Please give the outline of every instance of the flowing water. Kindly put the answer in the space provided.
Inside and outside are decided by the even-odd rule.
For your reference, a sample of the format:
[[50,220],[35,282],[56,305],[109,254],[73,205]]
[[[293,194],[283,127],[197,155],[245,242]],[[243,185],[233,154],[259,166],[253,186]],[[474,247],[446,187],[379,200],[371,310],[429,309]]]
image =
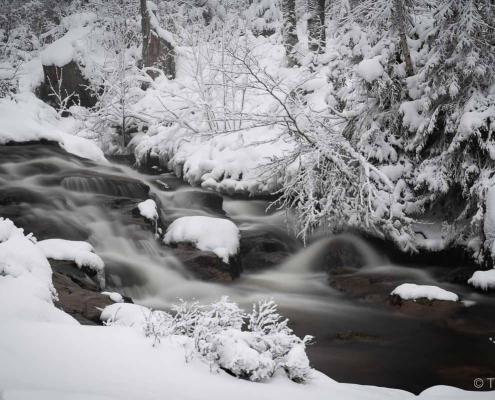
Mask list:
[[[444,266],[415,265],[412,260],[404,265],[395,265],[389,260],[387,247],[379,248],[354,235],[320,238],[305,249],[290,232],[291,216],[282,211],[267,211],[268,201],[224,197],[221,209],[202,199],[200,190],[182,183],[169,173],[157,171],[152,174],[140,173],[128,166],[112,163],[101,165],[66,154],[55,145],[0,146],[0,216],[8,217],[40,239],[56,237],[74,240],[88,240],[105,262],[108,287],[129,296],[137,303],[156,308],[167,308],[180,297],[205,302],[227,295],[248,309],[253,301],[273,296],[298,335],[311,334],[317,339],[308,351],[313,365],[336,380],[401,388],[418,392],[432,385],[445,384],[471,389],[474,377],[495,377],[495,345],[489,339],[495,332],[495,302],[493,297],[474,292],[465,285],[448,281]],[[262,271],[247,271],[232,283],[214,283],[198,280],[159,242],[146,222],[138,223],[132,211],[136,203],[150,196],[160,205],[161,219],[166,224],[179,216],[192,215],[224,216],[233,220],[243,232],[270,232],[291,246],[294,254],[282,263]],[[464,303],[456,308],[437,311],[429,306],[405,312],[382,299],[395,285],[403,282],[435,284],[460,294]],[[325,267],[343,247],[364,261],[364,266],[350,268],[332,286]]]

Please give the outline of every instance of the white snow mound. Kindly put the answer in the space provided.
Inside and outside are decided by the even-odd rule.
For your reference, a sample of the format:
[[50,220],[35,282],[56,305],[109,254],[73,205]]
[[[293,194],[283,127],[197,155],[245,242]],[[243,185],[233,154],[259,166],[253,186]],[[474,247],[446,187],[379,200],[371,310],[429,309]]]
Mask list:
[[195,247],[201,250],[213,252],[227,264],[231,256],[238,254],[240,233],[236,225],[232,222],[226,219],[201,216],[189,216],[178,218],[168,228],[163,242],[167,244],[185,242],[193,243]]
[[49,239],[38,242],[37,245],[48,259],[49,258],[56,260],[73,261],[79,268],[86,267],[96,271],[100,271],[104,269],[104,262],[98,255],[93,252],[93,247],[89,243],[82,241],[74,241],[59,239]]
[[485,290],[491,289],[495,289],[495,269],[484,271],[476,271],[468,281],[468,284],[480,289]]
[[157,206],[154,200],[150,199],[148,199],[138,204],[138,208],[141,215],[147,219],[154,221],[158,219]]
[[428,300],[459,301],[458,295],[452,292],[447,291],[436,286],[424,285],[419,285],[408,283],[406,283],[399,286],[392,291],[390,295],[397,295],[405,300],[414,300],[422,298],[427,298]]

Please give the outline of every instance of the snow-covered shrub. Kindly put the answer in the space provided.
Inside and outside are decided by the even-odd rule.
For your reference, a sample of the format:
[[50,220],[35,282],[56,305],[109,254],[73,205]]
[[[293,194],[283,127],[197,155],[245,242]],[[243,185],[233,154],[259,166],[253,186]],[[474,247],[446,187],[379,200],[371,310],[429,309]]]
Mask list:
[[288,321],[278,313],[276,304],[271,300],[264,300],[253,306],[252,313],[246,314],[237,304],[223,296],[219,301],[203,306],[197,302],[187,302],[182,300],[171,308],[171,312],[154,311],[132,304],[116,304],[106,307],[102,314],[102,319],[106,325],[121,325],[132,326],[142,329],[146,337],[151,338],[154,347],[165,337],[181,337],[187,339],[184,343],[186,360],[196,357],[208,364],[212,372],[222,369],[235,376],[254,381],[261,381],[269,379],[279,370],[283,370],[291,380],[301,383],[310,379],[312,371],[304,347],[311,342],[312,337],[307,336],[303,339],[298,338],[287,325]]

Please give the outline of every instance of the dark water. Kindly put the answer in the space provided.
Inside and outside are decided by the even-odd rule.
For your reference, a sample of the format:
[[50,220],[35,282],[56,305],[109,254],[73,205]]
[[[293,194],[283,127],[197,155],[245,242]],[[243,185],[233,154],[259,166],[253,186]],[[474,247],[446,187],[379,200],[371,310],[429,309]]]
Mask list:
[[[67,154],[54,145],[0,146],[0,216],[8,217],[40,239],[56,237],[90,241],[106,264],[107,282],[112,288],[132,297],[135,302],[155,308],[168,308],[178,297],[209,301],[226,294],[249,309],[251,302],[261,298],[274,297],[298,334],[316,336],[316,342],[308,350],[313,366],[339,381],[394,387],[416,392],[441,383],[472,390],[474,377],[495,377],[495,345],[488,339],[495,336],[495,301],[493,297],[474,292],[466,285],[448,282],[444,269],[429,265],[394,265],[388,260],[388,249],[371,246],[356,236],[320,239],[305,249],[296,244],[295,254],[282,264],[265,271],[246,273],[231,284],[208,283],[195,279],[168,250],[157,241],[150,226],[131,212],[138,202],[151,197],[160,204],[162,221],[165,225],[178,217],[186,215],[227,215],[244,231],[261,232],[268,230],[292,243],[297,242],[287,229],[291,217],[282,212],[266,212],[267,201],[223,198],[223,210],[218,208],[218,199],[182,183],[171,174],[164,173],[142,174],[125,165],[99,165]],[[391,306],[386,297],[393,287],[403,282],[435,284],[460,294],[465,304],[443,310],[428,306],[410,309]],[[325,266],[333,256],[329,249],[338,248],[345,242],[365,261],[366,266],[345,271],[338,291],[329,285]],[[367,282],[364,295],[361,282]]]

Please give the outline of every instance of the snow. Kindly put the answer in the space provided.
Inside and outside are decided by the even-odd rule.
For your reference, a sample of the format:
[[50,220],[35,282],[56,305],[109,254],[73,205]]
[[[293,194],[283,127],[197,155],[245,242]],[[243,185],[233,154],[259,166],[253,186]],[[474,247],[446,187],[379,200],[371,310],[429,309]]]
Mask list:
[[475,271],[470,279],[468,280],[468,284],[480,289],[484,290],[495,289],[495,269],[484,271]]
[[5,321],[24,320],[63,323],[76,323],[72,318],[53,306],[53,300],[56,295],[51,278],[52,272],[49,262],[41,251],[35,244],[35,239],[31,236],[25,236],[22,229],[16,228],[12,221],[0,217],[0,305],[0,326],[4,327]]
[[150,220],[155,221],[158,219],[157,206],[154,200],[150,199],[148,199],[138,204],[138,208],[141,215],[142,216]]
[[356,70],[359,76],[365,80],[366,82],[371,83],[376,80],[382,77],[384,73],[384,70],[380,62],[378,57],[370,59],[366,59],[362,61],[357,65]]
[[176,219],[168,228],[164,238],[164,243],[168,244],[186,242],[194,244],[196,248],[206,251],[210,251],[214,253],[226,263],[228,263],[230,257],[236,255],[239,249],[239,244],[240,232],[236,225],[231,221],[226,219],[201,216],[189,216]]
[[409,283],[405,283],[395,288],[391,293],[391,295],[397,295],[405,300],[414,300],[422,298],[426,298],[429,300],[458,301],[459,297],[454,293],[447,291],[436,286],[424,285],[418,285]]
[[62,119],[58,116],[55,110],[35,97],[33,93],[24,93],[15,96],[13,99],[9,98],[0,99],[0,146],[10,142],[22,142],[46,140],[58,142],[60,146],[68,152],[84,158],[90,159],[99,162],[107,163],[103,153],[96,143],[90,140],[67,133],[73,128],[74,121],[68,118]]
[[208,366],[196,360],[186,361],[182,344],[179,338],[172,338],[155,347],[135,329],[115,326],[103,327],[16,322],[3,325],[0,334],[0,385],[3,399],[98,400],[154,400],[165,397],[177,400],[215,399],[226,400],[234,398],[238,400],[270,400],[277,399],[294,400],[298,399],[327,400],[331,398],[342,400],[462,400],[491,400],[494,392],[469,392],[442,386],[429,389],[417,397],[405,391],[339,383],[315,371],[309,384],[297,384],[282,376],[275,376],[267,385],[234,378],[222,371],[211,373]]
[[150,313],[149,309],[141,305],[130,303],[117,303],[105,307],[101,314],[100,318],[104,323],[111,324],[118,326],[136,327],[141,331],[147,317]]
[[73,261],[79,268],[86,267],[96,271],[102,271],[104,268],[104,262],[98,255],[94,253],[93,247],[89,243],[81,241],[74,241],[59,239],[46,239],[48,240],[39,241],[37,244],[46,257],[56,260]]
[[96,20],[96,15],[91,13],[78,13],[65,18],[62,23],[69,31],[62,37],[46,47],[41,54],[41,61],[43,65],[54,65],[58,67],[62,67],[75,59],[77,51],[85,47],[85,40],[92,28],[91,23]]

